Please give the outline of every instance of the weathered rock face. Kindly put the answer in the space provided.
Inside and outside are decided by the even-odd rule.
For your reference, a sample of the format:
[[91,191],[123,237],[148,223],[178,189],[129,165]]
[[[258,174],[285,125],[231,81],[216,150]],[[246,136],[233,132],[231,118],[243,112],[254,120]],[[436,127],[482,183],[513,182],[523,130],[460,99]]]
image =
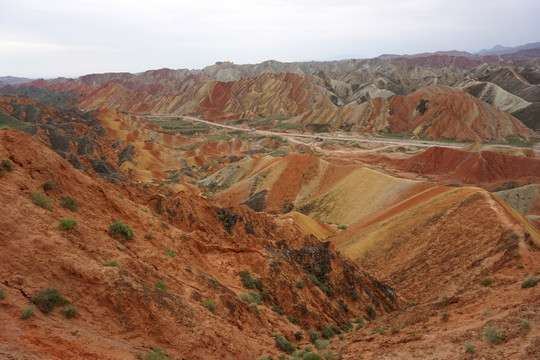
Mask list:
[[528,138],[533,136],[533,132],[517,119],[507,113],[499,110],[462,91],[440,86],[430,86],[407,96],[395,95],[389,99],[377,98],[356,106],[347,106],[336,109],[321,110],[307,112],[290,120],[291,122],[308,123],[324,123],[335,129],[341,129],[346,131],[396,133],[408,132],[414,135],[436,139],[444,138],[462,140],[502,139],[512,135],[522,136]]
[[[393,310],[398,305],[392,291],[367,275],[327,243],[322,243],[289,220],[254,212],[245,206],[223,209],[204,199],[186,192],[168,193],[158,187],[136,188],[120,188],[76,170],[65,160],[36,140],[17,130],[0,130],[0,159],[9,159],[12,165],[0,179],[0,199],[5,206],[0,215],[2,258],[0,265],[1,287],[6,298],[0,299],[0,335],[4,341],[0,346],[0,354],[40,359],[61,358],[115,359],[133,357],[136,351],[147,351],[157,346],[165,349],[173,358],[248,358],[280,353],[271,334],[279,332],[300,346],[308,345],[306,330],[346,323],[365,314],[366,306],[371,304],[380,313],[383,305]],[[48,317],[37,310],[27,321],[19,318],[35,294],[48,287],[56,287],[77,309],[77,315],[70,319],[62,316],[57,307]],[[44,194],[51,199],[53,207],[47,210],[32,203],[31,195],[40,190],[45,179],[56,184]],[[133,229],[135,239],[122,241],[111,236],[110,224],[120,220]],[[78,224],[68,231],[58,230],[59,219],[74,218]],[[73,212],[60,205],[66,195],[77,200],[78,209]],[[249,272],[250,281],[242,282],[241,271]],[[276,313],[272,308],[279,308],[289,319]],[[305,340],[294,340],[298,330]],[[87,344],[89,347],[72,346],[74,342]]]

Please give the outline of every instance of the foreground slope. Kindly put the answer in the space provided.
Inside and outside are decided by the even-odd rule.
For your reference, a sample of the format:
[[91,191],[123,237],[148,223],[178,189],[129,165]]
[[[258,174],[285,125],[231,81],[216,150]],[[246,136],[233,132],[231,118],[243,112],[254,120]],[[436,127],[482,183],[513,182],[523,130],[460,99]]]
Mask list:
[[[39,142],[16,130],[1,130],[0,157],[11,162],[0,179],[3,210],[0,217],[2,252],[0,268],[4,298],[0,300],[0,334],[3,340],[0,346],[0,355],[37,359],[62,359],[71,358],[104,359],[130,358],[138,351],[144,352],[156,346],[164,348],[175,358],[252,358],[267,354],[280,354],[271,335],[278,332],[292,340],[299,330],[305,340],[295,340],[299,345],[308,344],[306,329],[318,330],[331,324],[343,324],[363,314],[367,304],[397,308],[397,300],[391,289],[364,274],[366,278],[358,279],[359,268],[334,251],[332,246],[305,233],[290,220],[278,219],[240,207],[221,209],[204,199],[185,192],[169,193],[142,187],[130,186],[123,189],[85,175]],[[47,287],[56,287],[77,309],[77,315],[70,319],[64,317],[56,307],[48,316],[37,309],[26,321],[20,318],[34,296]],[[135,235],[133,240],[122,241],[111,236],[108,225],[120,220],[132,227]],[[34,204],[30,198],[38,190],[53,200],[50,211]],[[242,284],[240,273],[246,269],[253,278],[262,280],[260,288],[248,289]],[[63,196],[74,197],[79,208],[73,212],[60,205]],[[74,219],[79,223],[70,230],[62,231],[57,228],[64,217]],[[262,299],[256,309],[243,298],[250,291]],[[42,184],[48,180],[55,183],[44,191]],[[270,309],[281,308],[283,316]],[[294,285],[301,280],[303,287]]]

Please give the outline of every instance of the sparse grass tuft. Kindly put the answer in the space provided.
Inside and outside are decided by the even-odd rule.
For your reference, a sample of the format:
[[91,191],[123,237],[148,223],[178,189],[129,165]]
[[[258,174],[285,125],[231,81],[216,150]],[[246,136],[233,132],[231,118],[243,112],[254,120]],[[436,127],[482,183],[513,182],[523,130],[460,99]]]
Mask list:
[[153,237],[153,233],[151,232],[144,235],[145,240],[146,239],[152,239]]
[[45,191],[54,189],[54,188],[56,185],[56,183],[50,180],[46,180],[42,185],[42,187]]
[[153,350],[149,352],[145,355],[144,360],[169,360],[171,359],[167,356],[165,351],[159,348],[154,348]]
[[515,239],[519,239],[519,235],[517,233],[513,232],[511,235],[512,238]]
[[494,325],[488,325],[485,330],[484,333],[485,338],[490,342],[495,345],[497,345],[503,342],[506,338],[503,332],[500,330]]
[[74,317],[77,313],[77,308],[75,307],[65,306],[60,310],[65,317],[70,318]]
[[474,354],[475,352],[475,345],[469,342],[465,342],[464,346],[467,353]]
[[52,211],[53,209],[52,203],[52,199],[47,197],[40,192],[38,191],[39,192],[34,192],[31,197],[32,200],[34,204],[43,208],[47,210]]
[[49,314],[57,305],[66,305],[70,302],[62,297],[60,292],[55,288],[49,287],[35,295],[32,302],[38,306],[41,311],[45,314]]
[[5,299],[6,297],[6,295],[4,289],[0,289],[0,299]]
[[63,196],[61,199],[61,206],[74,212],[77,211],[78,207],[78,203],[77,203],[76,199],[73,198],[68,196]]
[[248,292],[250,293],[245,293],[240,295],[240,298],[244,301],[248,302],[249,303],[255,303],[260,305],[261,303],[261,298],[259,294],[255,292]]
[[302,331],[297,331],[295,334],[295,339],[298,340],[302,340],[303,336],[303,335]]
[[485,287],[489,286],[495,282],[496,281],[492,278],[486,278],[482,280],[481,283],[482,286],[487,286]]
[[240,274],[241,279],[244,286],[248,289],[255,289],[262,290],[263,288],[262,280],[260,279],[256,279],[252,278],[249,272],[250,271],[241,271]]
[[318,350],[322,350],[327,347],[330,343],[330,340],[324,340],[319,339],[315,340],[314,344],[317,349]]
[[122,241],[129,240],[130,240],[134,238],[134,234],[132,229],[127,225],[122,222],[118,221],[110,225],[110,233],[113,237],[118,239],[119,237]]
[[325,339],[331,338],[334,334],[334,333],[331,328],[327,327],[323,327],[321,331],[322,337]]
[[108,262],[103,265],[106,267],[118,267],[118,265],[116,261],[117,260],[113,260],[113,261]]
[[386,333],[386,331],[380,327],[378,327],[373,331],[372,335],[374,335],[378,333],[382,335],[385,335]]
[[12,171],[13,169],[13,163],[8,159],[2,159],[0,163],[0,168],[7,171]]
[[282,309],[278,306],[277,305],[273,305],[272,310],[273,311],[279,314],[279,315],[283,315],[284,314],[283,309]]
[[160,282],[156,282],[155,285],[158,288],[164,291],[168,290],[167,289],[167,287],[163,282],[159,281]]
[[316,340],[319,339],[319,333],[317,331],[311,330],[307,330],[307,332],[309,336],[311,342],[314,343],[315,343]]
[[21,314],[20,318],[24,320],[27,319],[34,314],[35,306],[33,305],[29,307]]
[[347,228],[347,226],[345,225],[340,225],[339,224],[338,229],[342,230],[346,230]]
[[58,229],[64,231],[72,229],[73,227],[77,225],[77,221],[73,219],[66,218],[61,220]]
[[288,340],[280,334],[274,334],[273,336],[276,342],[276,347],[281,350],[290,355],[296,350],[295,346]]
[[167,248],[166,254],[173,258],[176,257],[176,254],[174,250],[169,248],[168,250]]
[[204,307],[205,307],[209,310],[214,314],[216,314],[216,306],[212,299],[208,299],[203,302]]
[[540,278],[534,277],[535,276],[527,278],[525,281],[522,282],[521,287],[524,288],[535,287],[540,280]]
[[304,285],[303,280],[299,280],[297,281],[296,282],[296,286],[298,289],[302,289]]

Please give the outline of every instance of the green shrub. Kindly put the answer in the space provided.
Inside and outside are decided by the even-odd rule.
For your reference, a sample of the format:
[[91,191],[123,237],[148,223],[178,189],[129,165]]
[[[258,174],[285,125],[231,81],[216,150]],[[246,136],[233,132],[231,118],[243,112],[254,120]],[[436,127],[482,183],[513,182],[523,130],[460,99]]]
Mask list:
[[494,325],[488,325],[484,331],[484,335],[486,339],[487,340],[493,344],[497,345],[503,342],[506,338],[503,332],[500,330]]
[[305,354],[302,359],[305,360],[322,360],[322,359],[318,354],[312,353],[310,352]]
[[244,301],[248,302],[249,303],[255,303],[260,305],[261,303],[261,298],[259,294],[255,292],[248,292],[250,293],[245,293],[240,295],[240,298]]
[[379,334],[384,335],[386,334],[386,331],[380,327],[378,327],[373,331],[372,335],[379,333]]
[[0,299],[5,299],[6,297],[6,295],[4,289],[0,289]]
[[326,294],[330,296],[333,295],[333,290],[326,285],[326,284],[322,282],[313,274],[308,274],[308,276],[312,283],[317,286]]
[[66,218],[61,220],[58,229],[64,231],[72,229],[73,227],[77,225],[77,221],[73,219]]
[[275,305],[273,305],[272,310],[273,311],[279,314],[279,315],[283,315],[284,312],[283,311],[279,306]]
[[383,306],[384,310],[388,313],[390,313],[390,309],[388,305],[384,304]]
[[47,197],[40,192],[38,191],[39,192],[34,192],[31,197],[32,200],[34,204],[43,208],[47,210],[52,211],[53,209],[52,203],[52,199]]
[[321,350],[325,348],[330,344],[330,340],[324,340],[319,339],[315,340],[314,344],[317,349],[317,350]]
[[495,282],[496,281],[492,278],[486,278],[481,281],[481,285],[485,286],[489,286]]
[[331,325],[331,327],[330,327],[333,333],[337,335],[337,334],[341,334],[341,330],[338,326],[334,324],[335,325]]
[[336,358],[331,350],[329,350],[325,352],[321,355],[323,355],[323,359],[326,360],[335,360]]
[[291,316],[287,315],[287,319],[290,320],[288,321],[294,324],[297,324],[298,322],[298,318],[294,316]]
[[520,328],[528,331],[529,329],[530,331],[530,322],[528,320],[524,319],[522,319],[520,326]]
[[524,288],[535,287],[540,280],[540,278],[534,277],[535,276],[527,278],[525,281],[522,282],[521,287]]
[[319,333],[317,331],[311,330],[307,330],[307,332],[309,336],[311,342],[314,343],[315,343],[316,340],[319,339]]
[[372,305],[368,305],[366,308],[366,312],[368,316],[368,318],[372,320],[376,318],[376,314],[375,309]]
[[176,254],[174,250],[169,248],[166,252],[166,254],[173,258],[176,257]]
[[159,348],[154,348],[153,350],[149,352],[145,355],[144,360],[169,360],[171,359],[167,356],[165,351]]
[[77,203],[76,199],[73,198],[68,196],[62,196],[61,201],[61,206],[74,212],[77,211],[78,207],[78,203]]
[[65,317],[70,318],[74,317],[77,313],[77,309],[78,308],[74,307],[65,306],[60,310]]
[[475,352],[475,345],[469,342],[465,342],[464,346],[467,353],[474,354]]
[[214,314],[216,314],[216,306],[212,299],[208,299],[203,302],[204,307],[205,307],[209,310]]
[[244,286],[249,289],[255,289],[262,290],[263,286],[262,281],[261,279],[256,279],[252,278],[249,272],[250,271],[241,271],[240,274],[241,280]]
[[298,289],[302,289],[304,285],[303,280],[299,280],[297,281],[296,282],[296,286]]
[[168,290],[167,289],[167,287],[163,282],[159,281],[161,282],[157,282],[156,281],[155,286],[158,288],[164,291]]
[[109,267],[118,267],[118,265],[116,261],[117,260],[113,260],[113,261],[108,262],[104,264],[104,266]]
[[276,347],[281,350],[290,355],[291,354],[296,350],[295,346],[288,340],[286,338],[279,334],[274,334],[273,336],[276,342]]
[[144,235],[145,240],[146,239],[151,239],[153,238],[153,234],[151,232]]
[[62,297],[60,292],[55,288],[49,287],[35,295],[32,302],[38,306],[41,311],[45,314],[49,314],[57,305],[66,305],[70,302]]
[[54,189],[54,188],[56,185],[56,183],[50,180],[46,180],[42,185],[42,187],[45,191]]
[[110,225],[110,233],[113,237],[118,239],[119,237],[122,241],[129,240],[130,240],[134,238],[134,234],[132,229],[127,225],[122,222],[117,221]]
[[8,159],[2,159],[0,163],[0,168],[4,170],[11,171],[13,170],[13,163]]
[[323,327],[321,331],[322,337],[325,339],[331,338],[334,334],[334,333],[331,328],[327,327]]
[[347,228],[347,226],[345,225],[340,225],[339,224],[338,229],[342,230],[346,230]]
[[303,336],[303,335],[302,331],[297,331],[295,334],[295,339],[298,340],[302,340]]
[[21,314],[20,318],[24,320],[27,319],[34,314],[35,306],[33,305],[29,307]]
[[259,314],[260,312],[257,306],[256,305],[252,305],[251,309],[252,307],[252,309],[255,313]]
[[519,239],[519,235],[517,233],[513,232],[511,235],[512,238],[515,239]]
[[353,322],[357,324],[357,328],[362,327],[366,324],[365,323],[363,319],[361,318],[356,318]]

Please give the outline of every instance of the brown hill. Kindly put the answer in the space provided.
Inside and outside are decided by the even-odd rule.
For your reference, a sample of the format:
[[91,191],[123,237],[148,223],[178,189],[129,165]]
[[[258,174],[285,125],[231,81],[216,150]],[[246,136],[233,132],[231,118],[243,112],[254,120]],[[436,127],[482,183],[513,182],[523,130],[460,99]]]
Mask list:
[[527,184],[540,182],[540,160],[523,156],[514,156],[490,151],[470,152],[438,147],[433,147],[409,159],[397,161],[397,168],[423,175],[438,175],[445,179],[465,184],[480,186],[490,185],[494,188],[502,185],[503,183],[513,181],[517,184]]
[[377,98],[358,106],[344,107],[336,109],[311,111],[298,116],[290,120],[290,122],[328,124],[332,127],[353,131],[366,132],[409,132],[414,135],[436,139],[443,138],[463,140],[501,139],[513,135],[522,136],[528,138],[534,133],[519,121],[510,115],[501,111],[462,91],[440,86],[430,86],[407,96],[396,95],[389,99]]
[[[0,197],[4,207],[0,217],[2,252],[0,271],[3,297],[0,301],[0,335],[4,340],[0,346],[0,354],[36,359],[67,358],[112,359],[132,357],[137,350],[146,351],[156,346],[164,348],[175,358],[250,358],[279,352],[271,335],[278,332],[300,345],[308,343],[306,330],[344,323],[363,314],[367,304],[396,308],[396,301],[389,289],[367,276],[358,281],[358,268],[339,254],[327,243],[321,243],[286,219],[281,220],[240,207],[221,209],[204,199],[185,192],[163,195],[152,189],[126,188],[122,191],[110,184],[89,177],[34,139],[16,130],[1,130],[0,158],[9,159],[11,166],[4,165]],[[56,287],[77,309],[76,317],[68,319],[57,309],[47,316],[37,308],[28,320],[19,319],[34,296],[47,287]],[[111,236],[109,226],[116,221],[123,221],[134,230],[134,239],[122,241]],[[240,270],[248,270],[252,277],[262,279],[261,287],[250,290],[242,285]],[[33,204],[30,197],[38,190],[51,199],[53,207],[49,210]],[[74,212],[60,206],[63,195],[76,198],[78,210]],[[79,223],[69,231],[58,230],[60,219],[73,218]],[[257,308],[242,299],[251,290],[262,298]],[[55,184],[45,191],[41,186],[47,179]],[[305,340],[292,340],[299,330]],[[276,312],[280,308],[290,320]]]

